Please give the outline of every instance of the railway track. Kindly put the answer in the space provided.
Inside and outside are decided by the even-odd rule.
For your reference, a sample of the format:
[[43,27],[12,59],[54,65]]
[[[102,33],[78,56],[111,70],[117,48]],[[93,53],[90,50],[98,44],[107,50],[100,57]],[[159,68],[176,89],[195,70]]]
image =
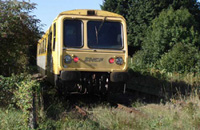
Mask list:
[[[124,111],[128,113],[136,115],[136,116],[147,117],[147,115],[146,115],[142,112],[138,110],[137,109],[132,107],[128,107],[122,104],[117,103],[117,105],[118,106],[114,107],[114,109],[118,109],[122,111]],[[89,112],[83,108],[82,108],[79,106],[75,105],[75,107],[74,107],[77,114],[78,114],[85,119],[88,118],[91,120],[93,120],[89,117],[93,114],[90,112]],[[112,108],[111,106],[111,110],[113,110],[113,106]]]
[[142,112],[138,110],[137,109],[132,107],[128,107],[124,105],[120,104],[117,104],[117,109],[123,110],[129,113],[130,113],[144,117],[147,117],[147,115],[146,115]]
[[[106,98],[99,95],[94,95],[81,94],[75,93],[64,99],[65,98],[60,99],[63,104],[67,104],[65,103],[68,102],[68,106],[66,106],[68,112],[73,111],[79,116],[77,116],[73,117],[75,118],[84,117],[80,119],[88,119],[92,120],[96,117],[93,116],[93,112],[91,109],[91,111],[88,109],[95,108],[95,105],[99,105],[101,106],[108,105],[108,109],[109,107],[111,111],[114,110],[118,109],[118,110],[127,112],[128,113],[136,115],[136,116],[147,117],[144,113],[131,106],[135,101],[138,101],[138,97],[142,99],[141,101],[143,100],[143,97],[139,97],[143,94],[132,91],[127,90],[129,91],[125,94],[111,94]],[[37,80],[44,81],[42,80],[46,77],[41,77],[36,75],[34,78]],[[50,97],[55,97],[57,95],[46,95],[45,99],[49,99]],[[46,104],[52,104],[50,100],[50,102]],[[45,91],[48,92],[52,90],[50,90]],[[49,88],[51,87],[47,87],[45,88]],[[54,99],[52,98],[52,102]],[[48,108],[48,106],[45,107]]]
[[81,115],[81,116],[85,118],[89,116],[88,115],[89,113],[87,111],[80,107],[76,105],[75,108],[77,113]]
[[[89,97],[89,99],[85,98],[85,100],[89,100],[93,99],[97,100],[101,100],[101,101],[96,101],[99,102],[99,104],[103,103],[104,104],[109,104],[108,107],[109,109],[110,107],[111,111],[117,109],[121,111],[124,111],[128,113],[136,115],[137,116],[146,117],[148,116],[144,114],[144,113],[133,107],[131,107],[131,104],[129,100],[133,100],[132,101],[134,100],[129,98],[136,98],[133,96],[134,97],[130,97],[124,94],[121,94],[117,95],[111,95],[106,98],[108,99],[103,98],[104,99],[103,101],[100,99],[103,99],[100,97],[96,95],[92,95],[95,97]],[[89,114],[91,117],[92,111],[89,112],[85,109],[89,109],[90,106],[85,106],[81,107],[77,105],[74,106],[74,107],[77,113],[81,115],[81,116],[86,118],[89,117]],[[94,103],[95,101],[90,101]],[[82,99],[84,98],[79,97]]]

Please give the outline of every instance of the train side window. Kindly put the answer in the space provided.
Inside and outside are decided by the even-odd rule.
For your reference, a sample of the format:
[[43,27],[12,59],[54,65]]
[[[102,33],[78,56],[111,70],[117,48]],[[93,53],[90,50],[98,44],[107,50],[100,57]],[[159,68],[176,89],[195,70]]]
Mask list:
[[39,45],[39,54],[41,54],[41,42]]
[[46,51],[46,38],[44,38],[44,54]]
[[42,41],[41,46],[41,53],[43,54],[44,42],[45,41]]
[[53,30],[54,28],[53,35],[53,51],[55,51],[55,47],[56,35],[56,23],[54,23],[54,27]]
[[45,40],[43,40],[43,53],[45,53]]
[[43,53],[45,53],[45,41],[43,39]]

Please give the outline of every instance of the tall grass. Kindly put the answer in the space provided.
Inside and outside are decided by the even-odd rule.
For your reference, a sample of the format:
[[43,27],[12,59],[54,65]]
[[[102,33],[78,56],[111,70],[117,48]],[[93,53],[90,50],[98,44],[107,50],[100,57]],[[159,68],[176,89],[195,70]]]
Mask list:
[[28,129],[27,127],[22,124],[24,123],[23,120],[22,115],[22,111],[14,109],[4,109],[0,108],[0,130],[23,130]]
[[[199,93],[196,91],[186,98],[181,96],[177,98],[172,99],[168,102],[164,104],[160,103],[161,104],[144,104],[140,103],[139,105],[133,105],[147,116],[142,116],[132,113],[125,112],[125,111],[113,108],[108,105],[101,104],[90,109],[88,118],[83,118],[79,116],[75,116],[75,113],[72,111],[68,111],[62,108],[61,107],[62,112],[56,113],[58,118],[54,119],[47,116],[45,118],[39,125],[38,129],[47,130],[55,129],[68,130],[92,130],[96,129],[105,130],[125,130],[129,129],[138,130],[144,129],[155,130],[165,129],[163,130],[179,129],[183,130],[194,129],[200,129],[200,104]],[[0,109],[0,130],[11,129],[17,130],[26,129],[23,125],[22,112],[18,110],[14,109],[10,109],[8,110],[4,109]]]

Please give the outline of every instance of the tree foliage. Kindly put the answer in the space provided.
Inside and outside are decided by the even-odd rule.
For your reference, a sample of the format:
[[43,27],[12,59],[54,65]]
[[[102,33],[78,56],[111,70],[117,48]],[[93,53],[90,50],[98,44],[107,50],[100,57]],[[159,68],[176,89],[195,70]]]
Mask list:
[[199,47],[200,40],[199,35],[197,30],[195,29],[197,25],[195,20],[193,16],[191,15],[187,9],[180,9],[176,11],[174,9],[170,8],[170,9],[164,11],[160,13],[159,17],[154,19],[151,26],[149,26],[142,48],[142,50],[148,51],[148,52],[151,57],[150,61],[147,62],[155,62],[160,58],[162,54],[169,51],[176,43],[181,43],[188,44],[190,43]]
[[34,63],[35,59],[34,60],[36,49],[35,51],[36,43],[40,35],[40,24],[39,26],[40,20],[36,19],[35,16],[30,15],[31,11],[35,9],[36,4],[23,1],[22,2],[15,0],[8,0],[4,1],[0,0],[0,44],[1,51],[0,52],[1,57],[0,58],[0,74],[8,76],[12,73],[16,73],[21,72],[27,67],[25,66],[31,63]]
[[159,15],[159,14],[163,9],[167,8],[169,4],[167,0],[163,0],[159,1],[155,0],[137,0],[139,1],[133,0],[130,6],[130,9],[128,9],[128,20],[127,18],[128,26],[128,34],[129,44],[133,46],[136,46],[140,48],[145,36],[145,33],[147,29],[150,25],[152,20]]
[[188,44],[178,43],[173,46],[173,47],[169,52],[164,54],[158,62],[158,67],[160,70],[164,70],[170,72],[177,72],[181,73],[188,72],[198,72],[200,68],[199,63],[200,63],[199,58],[200,60],[200,54],[198,50],[193,44]]
[[101,9],[104,10],[117,13],[122,15],[126,18],[128,18],[128,10],[130,3],[131,5],[132,0],[104,0],[104,2],[102,6],[101,4]]
[[[159,17],[154,19],[149,27],[147,32],[145,38],[142,48],[142,50],[136,54],[136,59],[139,60],[138,63],[142,63],[141,62],[149,67],[150,65],[156,67],[154,66],[158,65],[160,69],[165,69],[166,71],[170,71],[175,70],[181,72],[184,70],[190,71],[192,67],[193,67],[197,64],[198,60],[198,55],[199,55],[198,51],[200,46],[200,39],[198,31],[196,28],[198,25],[195,20],[195,19],[191,13],[186,9],[180,9],[175,11],[173,8],[171,8],[167,10],[163,10],[160,14]],[[183,56],[175,56],[178,55],[178,54]],[[137,55],[141,53],[143,55]]]

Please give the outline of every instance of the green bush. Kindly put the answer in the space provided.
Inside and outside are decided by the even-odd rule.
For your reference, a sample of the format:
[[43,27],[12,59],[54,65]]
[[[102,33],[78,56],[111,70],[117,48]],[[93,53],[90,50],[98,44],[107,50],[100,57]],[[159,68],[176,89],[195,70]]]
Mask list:
[[0,76],[0,98],[1,105],[0,106],[6,108],[11,107],[20,108],[23,112],[22,117],[24,121],[24,125],[28,125],[30,113],[32,112],[33,106],[33,100],[34,96],[33,95],[40,92],[40,85],[35,79],[34,81],[30,75],[20,74],[22,75],[13,75],[10,77],[6,77]]
[[163,54],[166,53],[173,48],[173,46],[177,44],[178,43],[191,44],[197,46],[195,47],[199,47],[200,39],[198,32],[196,31],[197,25],[194,18],[187,9],[180,9],[175,11],[174,9],[170,8],[170,9],[162,11],[159,16],[159,17],[154,19],[151,26],[149,28],[147,32],[146,36],[142,49],[144,52],[148,51],[147,55],[148,55],[152,58],[146,59],[149,63],[156,63],[156,61],[160,59]]
[[29,128],[26,126],[24,126],[23,121],[23,119],[21,115],[22,115],[22,111],[14,109],[4,109],[0,108],[0,130],[26,130]]
[[166,70],[168,72],[177,72],[181,73],[188,72],[198,72],[200,68],[200,67],[198,63],[200,58],[200,54],[197,48],[194,46],[190,44],[185,44],[179,43],[175,45],[169,52],[164,54],[158,62],[158,68],[161,70]]
[[146,34],[146,37],[142,46],[142,50],[139,51],[134,55],[132,69],[140,71],[143,69],[153,68],[165,70],[169,72],[177,71],[182,73],[186,71],[187,72],[193,72],[199,69],[198,61],[199,57],[198,49],[200,46],[200,39],[198,31],[196,30],[197,24],[194,18],[187,9],[183,9],[175,10],[172,8],[162,11],[158,17],[154,19]]
[[16,100],[14,94],[15,90],[16,92],[18,88],[16,84],[17,84],[25,80],[26,80],[27,77],[23,74],[19,74],[21,75],[13,75],[10,77],[4,77],[0,75],[0,106],[3,107],[8,107],[10,105],[16,105]]
[[129,64],[129,67],[135,71],[141,72],[141,73],[148,68],[150,68],[154,66],[153,64],[149,64],[148,60],[149,62],[151,58],[151,57],[152,56],[148,55],[148,51],[141,51],[143,50],[136,52],[136,55],[135,53],[132,59],[132,64]]
[[31,12],[36,8],[36,4],[32,3],[29,0],[28,2],[16,0],[0,0],[0,11],[1,9],[0,18],[0,43],[1,41],[0,48],[1,48],[0,55],[1,55],[0,60],[0,75],[9,76],[13,73],[17,74],[22,73],[23,73],[28,65],[34,65],[35,63],[36,48],[36,44],[40,36],[40,29],[41,25],[40,24],[40,20],[35,18],[35,16],[31,15]]
[[36,94],[36,92],[39,92],[39,84],[36,80],[32,80],[30,76],[28,76],[24,81],[17,83],[16,82],[17,88],[17,89],[14,93],[15,100],[17,101],[17,105],[23,112],[23,117],[25,125],[27,125],[29,122],[29,118],[31,111],[32,113],[34,103],[33,102],[33,98],[35,98],[34,94]]

